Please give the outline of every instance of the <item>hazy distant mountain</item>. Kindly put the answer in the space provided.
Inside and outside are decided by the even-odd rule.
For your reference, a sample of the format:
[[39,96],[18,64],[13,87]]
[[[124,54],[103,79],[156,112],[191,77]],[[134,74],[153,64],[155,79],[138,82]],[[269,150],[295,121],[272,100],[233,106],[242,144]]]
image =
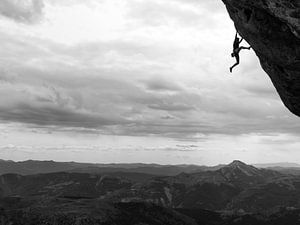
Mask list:
[[300,164],[295,163],[283,162],[280,162],[276,163],[270,163],[258,164],[254,164],[255,167],[261,168],[265,168],[280,167],[284,167],[288,168],[293,167],[299,167],[300,169]]
[[16,173],[22,175],[26,175],[42,173],[48,173],[64,171],[72,170],[72,169],[84,167],[91,165],[90,164],[80,163],[70,162],[66,162],[44,161],[40,161],[30,160],[18,162],[10,161],[0,160],[0,174],[11,173]]
[[[257,193],[261,196],[266,190],[265,185],[281,185],[290,182],[288,187],[294,187],[298,192],[298,186],[293,184],[296,178],[274,171],[265,169],[260,169],[237,160],[215,171],[202,171],[194,173],[181,173],[175,176],[156,176],[145,173],[145,174],[140,173],[145,167],[140,167],[138,173],[131,172],[134,168],[126,169],[121,169],[129,172],[119,172],[113,168],[98,168],[92,167],[80,168],[81,173],[69,172],[63,172],[23,176],[15,174],[5,174],[0,177],[0,197],[15,196],[66,196],[72,198],[99,198],[106,199],[110,201],[122,201],[129,202],[133,200],[152,202],[164,206],[172,207],[195,208],[199,208],[211,210],[219,210],[238,207],[243,209],[252,210],[247,202],[247,196]],[[260,192],[252,192],[259,188]],[[240,206],[241,204],[246,206],[244,208]],[[48,163],[42,162],[43,166]],[[154,168],[149,167],[146,171]],[[291,192],[287,191],[289,197]],[[257,197],[253,195],[253,200]],[[49,165],[53,165],[52,161]],[[277,201],[275,205],[279,204]]]
[[276,171],[280,172],[284,174],[299,175],[300,175],[300,164],[294,163],[274,163],[270,164],[257,164],[256,166],[261,168],[265,168]]
[[[155,164],[133,163],[112,163],[108,164],[90,163],[65,162],[45,161],[28,160],[19,162],[0,160],[0,174],[11,173],[16,173],[22,175],[26,175],[44,173],[66,172],[85,173],[108,173],[115,172],[138,173],[149,174],[161,176],[173,176],[177,175],[181,173],[194,173],[206,171],[215,171],[227,165],[208,166],[190,165],[181,164],[183,165],[163,165]],[[277,171],[284,172],[282,173],[300,174],[300,165],[293,163],[276,163],[272,164],[254,164],[258,168],[266,168]]]
[[245,190],[251,187],[255,187],[277,178],[284,176],[276,171],[255,168],[254,166],[244,164],[243,162],[237,161],[233,161],[232,163],[214,171],[205,171],[191,174],[183,173],[176,176],[166,177],[155,177],[143,185],[140,189],[143,197],[166,206],[189,208],[199,208],[211,210],[219,210],[228,208],[232,206],[232,199],[237,196]]
[[144,200],[156,203],[165,206],[176,207],[199,208],[214,210],[224,209],[230,205],[233,198],[245,190],[258,185],[263,184],[274,178],[283,176],[279,172],[263,169],[259,169],[239,161],[233,161],[232,163],[214,171],[203,171],[195,173],[181,173],[175,176],[170,176],[156,177],[152,175],[146,174],[127,172],[115,172],[102,170],[104,168],[96,168],[101,171],[91,172],[90,167],[86,167],[89,173],[68,173],[64,172],[34,175],[23,176],[15,174],[6,174],[1,176],[0,189],[0,196],[4,197],[12,195],[25,196],[37,195],[58,196],[68,196],[74,198],[93,198],[100,197],[104,199],[124,201],[139,200]]
[[118,172],[120,171],[128,173],[130,172],[135,173],[140,173],[156,175],[161,176],[173,176],[179,174],[183,172],[188,173],[192,173],[196,172],[205,171],[206,168],[199,166],[190,165],[184,166],[161,166],[153,166],[155,167],[144,165],[139,166],[141,167],[132,167],[128,168],[116,167],[98,167],[94,166],[90,167],[78,168],[71,170],[68,172],[89,173],[93,173],[98,174],[96,173],[113,172]]
[[16,173],[22,175],[26,175],[44,173],[64,172],[93,173],[125,172],[130,173],[143,173],[164,176],[171,176],[176,175],[183,172],[188,173],[193,173],[201,171],[214,170],[219,169],[223,165],[212,167],[192,165],[170,165],[148,164],[139,163],[125,164],[98,164],[88,163],[66,162],[44,161],[40,161],[30,160],[19,162],[0,160],[0,174],[11,173]]
[[[300,176],[285,175],[276,171],[265,169],[260,169],[236,160],[231,163],[213,171],[202,171],[194,173],[183,173],[173,176],[156,176],[148,174],[125,172],[115,172],[99,173],[98,171],[90,173],[59,172],[55,173],[27,175],[5,174],[0,176],[0,208],[8,210],[8,215],[0,209],[0,219],[9,221],[18,218],[9,212],[21,208],[20,217],[24,216],[29,220],[47,221],[50,217],[47,213],[57,212],[55,216],[58,222],[62,218],[72,221],[76,219],[86,218],[81,216],[80,212],[94,222],[101,218],[102,223],[96,224],[122,224],[118,218],[123,218],[125,222],[128,218],[136,218],[136,224],[166,224],[166,217],[172,221],[183,221],[171,224],[195,224],[218,225],[227,225],[231,224],[242,225],[257,224],[266,225],[280,224],[281,218],[295,222],[299,219],[296,208],[300,208]],[[261,212],[275,213],[276,217],[253,215],[247,213],[263,213]],[[193,219],[186,218],[170,209],[166,210],[161,207],[175,208],[180,212]],[[225,212],[225,217],[211,211]],[[148,210],[153,210],[154,214],[145,214]],[[100,211],[90,210],[102,206]],[[113,219],[114,223],[107,222],[109,218]],[[28,213],[28,208],[36,214]],[[87,167],[87,172],[92,168]],[[33,224],[44,224],[37,222]],[[234,212],[239,212],[238,216]]]

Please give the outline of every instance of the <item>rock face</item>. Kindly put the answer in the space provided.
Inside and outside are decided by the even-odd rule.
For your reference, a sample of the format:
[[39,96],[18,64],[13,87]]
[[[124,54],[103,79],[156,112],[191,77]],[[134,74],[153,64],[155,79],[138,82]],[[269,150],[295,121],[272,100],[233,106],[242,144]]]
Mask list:
[[300,0],[222,0],[226,6],[228,12],[235,25],[238,32],[252,47],[259,59],[262,67],[271,79],[285,106],[292,112],[300,117]]

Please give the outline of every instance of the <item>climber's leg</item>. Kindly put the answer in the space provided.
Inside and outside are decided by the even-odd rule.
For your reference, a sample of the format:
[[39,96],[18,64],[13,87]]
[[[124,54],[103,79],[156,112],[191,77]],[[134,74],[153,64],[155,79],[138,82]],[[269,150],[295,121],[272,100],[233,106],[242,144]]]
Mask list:
[[232,72],[232,70],[235,66],[239,65],[240,60],[239,55],[238,53],[235,53],[236,63],[231,67],[230,68],[230,72]]

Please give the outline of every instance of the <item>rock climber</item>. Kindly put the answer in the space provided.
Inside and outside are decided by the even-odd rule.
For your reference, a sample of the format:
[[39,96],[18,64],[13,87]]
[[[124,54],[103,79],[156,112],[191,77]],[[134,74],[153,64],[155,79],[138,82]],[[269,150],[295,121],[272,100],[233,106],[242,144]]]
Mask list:
[[236,63],[232,66],[230,68],[230,72],[232,72],[232,69],[239,64],[240,60],[239,56],[239,52],[243,49],[247,49],[250,50],[251,48],[251,46],[247,47],[239,46],[240,44],[243,40],[243,38],[239,39],[238,34],[237,36],[237,31],[235,37],[233,44],[233,53],[232,51],[231,56],[236,58]]

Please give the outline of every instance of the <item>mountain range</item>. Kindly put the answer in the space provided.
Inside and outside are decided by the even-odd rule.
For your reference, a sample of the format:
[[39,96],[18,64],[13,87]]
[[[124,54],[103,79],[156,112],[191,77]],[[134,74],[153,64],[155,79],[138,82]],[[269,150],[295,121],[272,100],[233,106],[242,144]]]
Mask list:
[[80,198],[99,198],[111,201],[131,202],[132,201],[143,201],[152,202],[162,206],[176,208],[198,208],[210,210],[242,210],[248,212],[256,212],[262,210],[272,210],[281,206],[296,207],[300,207],[300,202],[296,199],[300,198],[300,177],[293,175],[283,174],[277,171],[255,167],[244,163],[235,159],[233,162],[218,169],[201,171],[192,173],[181,172],[180,174],[173,176],[159,176],[147,173],[135,172],[131,172],[131,168],[122,172],[108,169],[108,167],[99,168],[95,171],[95,167],[89,167],[73,169],[66,172],[61,172],[42,174],[25,175],[15,174],[5,174],[0,176],[0,197],[19,196],[36,196]]
[[[14,173],[22,175],[28,175],[42,173],[68,172],[89,173],[99,173],[118,172],[139,173],[163,176],[172,176],[177,175],[181,173],[193,173],[205,171],[211,171],[218,170],[226,165],[222,164],[215,166],[193,165],[186,164],[176,165],[145,164],[143,163],[113,163],[109,164],[91,163],[66,162],[44,161],[33,160],[21,161],[17,162],[10,160],[0,160],[0,175],[8,173]],[[292,163],[270,163],[268,164],[254,164],[255,167],[260,168],[264,168],[279,171],[283,173],[287,173],[300,175],[300,164]]]
[[182,172],[190,173],[195,172],[217,168],[220,166],[211,167],[192,165],[170,165],[148,164],[139,163],[117,164],[101,164],[69,162],[42,161],[30,160],[17,162],[11,161],[0,160],[0,174],[11,173],[16,173],[22,175],[28,175],[40,173],[50,173],[66,171],[73,172],[86,172],[90,173],[109,172],[134,172],[151,174],[156,175],[176,175]]
[[[273,170],[255,167],[236,160],[227,165],[221,165],[213,168],[183,165],[177,166],[168,166],[136,164],[111,165],[68,163],[58,163],[51,161],[42,162],[38,161],[28,161],[17,163],[10,161],[1,161],[0,166],[10,172],[0,176],[0,219],[14,221],[15,216],[10,213],[18,213],[27,220],[46,220],[51,219],[49,213],[55,212],[57,222],[66,215],[69,221],[80,218],[85,220],[86,216],[95,224],[127,224],[125,223],[117,223],[119,217],[113,216],[119,213],[121,217],[141,218],[136,224],[168,224],[164,218],[176,224],[246,224],[250,221],[255,224],[275,224],[284,217],[299,219],[300,200],[300,175],[286,174]],[[157,213],[158,221],[149,220],[155,215],[147,216],[147,207]],[[28,175],[14,173],[19,168],[26,168],[25,173],[32,173]],[[95,218],[101,218],[101,223],[95,222]],[[50,170],[54,170],[59,172],[44,173]],[[114,222],[108,222],[108,218],[113,218]],[[9,168],[8,164],[17,166]],[[177,175],[167,175],[173,172]],[[97,210],[88,211],[92,208]],[[182,221],[177,223],[173,221]],[[241,223],[237,221],[245,221]]]

